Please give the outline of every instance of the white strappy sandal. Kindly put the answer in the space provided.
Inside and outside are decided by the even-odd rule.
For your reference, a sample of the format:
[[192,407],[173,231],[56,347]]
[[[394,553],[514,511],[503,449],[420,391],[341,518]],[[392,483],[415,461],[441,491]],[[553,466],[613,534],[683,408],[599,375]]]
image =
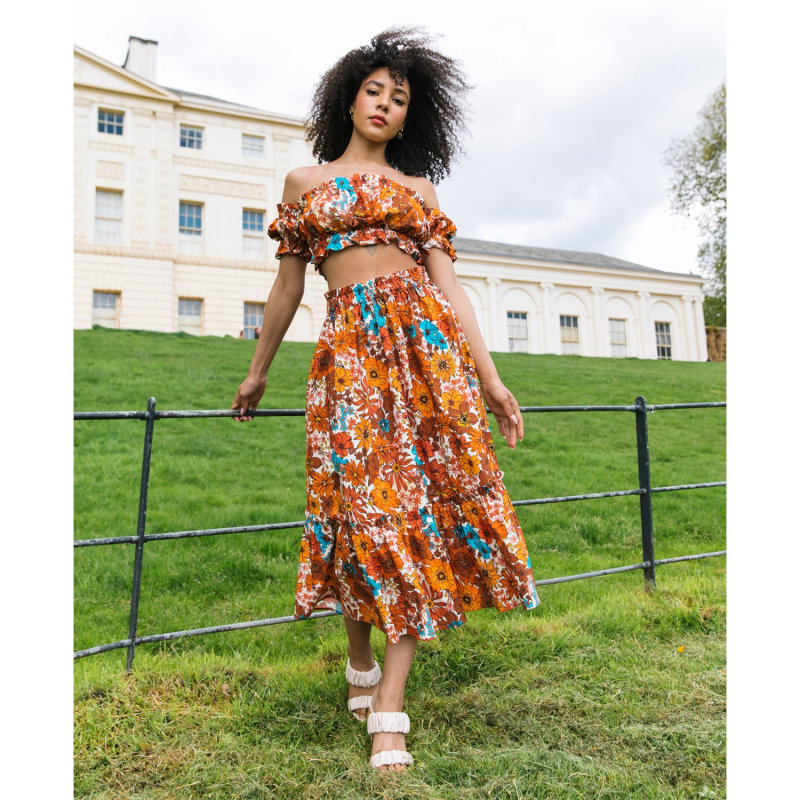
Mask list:
[[[410,727],[410,721],[408,715],[402,712],[370,712],[367,721],[367,730],[370,735],[383,732],[408,734]],[[413,757],[406,750],[394,750],[380,751],[372,755],[370,759],[370,765],[377,769],[384,766],[398,764],[410,766],[414,763]]]
[[[346,664],[346,681],[351,685],[360,688],[371,688],[377,685],[380,681],[382,675],[380,665],[376,662],[374,667],[368,671],[359,671],[352,668],[348,657]],[[347,705],[356,720],[360,721],[364,721],[367,716],[361,716],[355,713],[356,710],[363,709],[371,709],[372,696],[368,694],[354,697],[349,699]]]

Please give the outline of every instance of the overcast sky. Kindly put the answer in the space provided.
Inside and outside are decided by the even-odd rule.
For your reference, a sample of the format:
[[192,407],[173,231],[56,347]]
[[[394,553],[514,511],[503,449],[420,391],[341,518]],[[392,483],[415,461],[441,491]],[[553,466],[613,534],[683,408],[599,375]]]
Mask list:
[[203,93],[267,110],[305,117],[318,76],[347,51],[366,43],[375,33],[395,24],[419,25],[440,36],[437,47],[460,61],[474,89],[470,97],[471,124],[464,157],[437,189],[441,208],[453,218],[462,236],[535,246],[598,252],[660,269],[696,273],[697,234],[694,225],[670,213],[667,193],[670,175],[662,157],[672,138],[692,133],[705,100],[726,78],[724,0],[577,0],[510,2],[503,0],[473,7],[486,10],[471,13],[469,2],[417,0],[370,5],[306,0],[302,2],[145,0],[125,4],[98,0],[75,0],[74,43],[117,65],[124,63],[129,35],[158,40],[157,82],[165,86]]

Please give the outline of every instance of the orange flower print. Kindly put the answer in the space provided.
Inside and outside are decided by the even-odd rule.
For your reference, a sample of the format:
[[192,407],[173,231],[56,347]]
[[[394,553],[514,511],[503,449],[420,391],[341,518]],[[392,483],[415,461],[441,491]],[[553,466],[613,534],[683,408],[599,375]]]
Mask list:
[[383,544],[381,547],[374,549],[366,563],[367,572],[372,575],[391,576],[401,571],[403,565],[400,556],[389,547]]
[[439,592],[443,591],[452,592],[455,590],[455,582],[452,571],[448,563],[441,559],[433,559],[427,567],[426,574],[433,590]]
[[308,429],[313,432],[323,432],[327,431],[329,424],[328,417],[323,406],[312,404],[307,408],[306,415]]
[[461,594],[461,601],[463,606],[467,610],[480,607],[479,603],[480,599],[479,593],[471,587],[466,587]]
[[371,537],[365,533],[355,533],[352,538],[352,546],[360,562],[366,562],[371,556],[375,548],[375,544]]
[[389,482],[398,489],[415,481],[419,473],[418,468],[410,454],[400,452],[396,458],[390,462],[387,470]]
[[434,376],[441,381],[445,381],[453,376],[455,369],[455,362],[452,356],[447,350],[436,354],[431,364]]
[[374,483],[374,487],[371,492],[373,500],[376,506],[383,511],[388,512],[398,505],[398,499],[395,491],[387,481],[377,479]]
[[442,310],[440,305],[434,298],[424,297],[421,302],[427,314],[428,319],[437,320],[441,317]]
[[483,515],[483,510],[477,503],[471,500],[467,500],[466,502],[462,503],[461,508],[465,518],[472,526],[477,528]]
[[412,390],[414,405],[417,410],[425,417],[431,416],[434,412],[433,400],[429,388],[424,385],[415,385]]
[[367,381],[370,386],[384,390],[388,382],[388,370],[384,363],[374,358],[370,357],[365,359],[364,363],[364,367],[366,371]]
[[343,469],[342,475],[345,482],[354,486],[362,486],[365,480],[365,471],[363,463],[352,460],[348,460]]
[[368,449],[372,436],[372,425],[370,419],[360,419],[356,424],[353,431],[354,438],[357,446],[362,449]]
[[352,379],[349,370],[341,366],[337,366],[334,371],[334,384],[337,391],[342,391],[348,388],[352,385]]
[[477,414],[473,411],[470,403],[466,401],[462,401],[458,406],[456,413],[456,422],[459,427],[474,431],[479,422]]
[[463,398],[462,394],[455,390],[449,390],[442,393],[441,400],[442,408],[446,410],[448,414],[455,415],[459,406],[461,405]]
[[348,350],[355,346],[355,333],[353,329],[344,327],[341,327],[336,330],[333,336],[333,347],[334,351]]
[[318,471],[311,473],[309,477],[311,486],[311,491],[316,495],[320,497],[330,497],[333,491],[335,481],[332,473]]
[[460,455],[460,465],[463,472],[470,476],[477,475],[480,471],[480,458],[468,451],[466,451]]
[[355,447],[349,433],[345,432],[337,432],[331,436],[331,445],[335,453],[341,458],[343,458],[354,451]]

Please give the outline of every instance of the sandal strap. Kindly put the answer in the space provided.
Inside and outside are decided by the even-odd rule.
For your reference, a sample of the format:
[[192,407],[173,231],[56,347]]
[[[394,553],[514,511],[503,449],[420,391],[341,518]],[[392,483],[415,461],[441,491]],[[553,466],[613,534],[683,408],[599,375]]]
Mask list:
[[352,711],[365,708],[371,708],[372,697],[369,695],[364,695],[358,696],[349,699],[347,703],[348,709]]
[[381,670],[380,665],[376,662],[375,666],[369,671],[358,671],[351,667],[349,657],[346,663],[346,679],[349,684],[361,688],[370,688],[378,684],[381,678]]
[[395,750],[389,750],[387,751],[381,751],[371,756],[370,761],[371,766],[377,769],[383,766],[395,764],[413,765],[414,761],[413,757],[407,751]]
[[408,715],[402,712],[373,712],[367,717],[367,730],[370,735],[381,732],[398,733],[407,734],[410,729],[410,721]]

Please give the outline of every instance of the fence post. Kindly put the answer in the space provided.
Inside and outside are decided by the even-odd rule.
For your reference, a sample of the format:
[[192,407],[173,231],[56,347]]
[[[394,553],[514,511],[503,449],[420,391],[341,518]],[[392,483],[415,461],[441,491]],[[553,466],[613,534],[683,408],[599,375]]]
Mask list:
[[147,415],[145,421],[145,430],[137,523],[137,540],[135,549],[132,584],[131,603],[129,621],[129,640],[126,668],[127,672],[131,672],[135,651],[135,644],[137,629],[145,529],[149,478],[154,427],[156,401],[154,397],[149,397],[147,407]]
[[643,561],[649,565],[644,568],[645,588],[649,590],[656,588],[651,481],[647,416],[647,408],[645,398],[639,395],[635,400],[639,483],[639,488],[644,490],[640,497],[640,511],[642,538],[642,549]]

